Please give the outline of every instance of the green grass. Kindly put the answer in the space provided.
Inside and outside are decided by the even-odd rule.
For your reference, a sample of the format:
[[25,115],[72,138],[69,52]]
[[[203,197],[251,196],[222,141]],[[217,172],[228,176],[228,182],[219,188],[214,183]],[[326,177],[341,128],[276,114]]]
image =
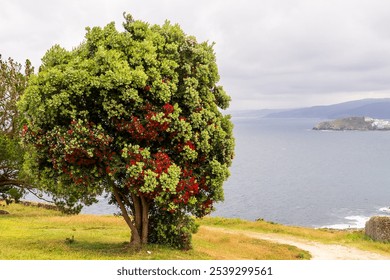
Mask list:
[[131,235],[122,217],[108,216],[82,215],[68,216],[55,211],[29,206],[13,204],[8,206],[0,206],[0,207],[12,214],[0,216],[0,259],[14,260],[19,259],[52,260],[56,259],[65,260],[96,260],[100,259],[109,260],[132,259],[153,260],[176,259],[180,260],[223,259],[307,259],[311,257],[307,252],[292,246],[271,243],[233,234],[211,232],[201,227],[198,233],[193,236],[194,249],[189,251],[175,250],[164,246],[154,245],[149,245],[136,252],[127,246]]
[[0,216],[0,238],[2,245],[0,249],[0,259],[36,259],[40,260],[51,259],[58,259],[62,260],[73,259],[166,259],[168,255],[175,259],[202,259],[206,257],[194,251],[182,252],[167,248],[151,245],[140,251],[133,251],[127,246],[130,236],[128,228],[121,217],[109,216],[80,215],[72,216],[63,215],[58,212],[39,208],[13,204],[3,208],[12,214]]
[[199,221],[200,225],[199,232],[193,236],[193,250],[185,251],[172,249],[164,246],[154,245],[148,245],[137,252],[128,247],[130,235],[127,225],[121,217],[111,216],[81,215],[68,216],[55,211],[29,206],[11,204],[0,208],[10,212],[10,215],[0,215],[0,259],[14,260],[19,259],[52,260],[56,259],[65,260],[96,260],[100,259],[107,260],[135,259],[144,260],[169,260],[246,259],[288,260],[311,259],[309,253],[293,246],[277,244],[248,237],[241,234],[221,232],[209,229],[205,226],[254,232],[277,233],[327,243],[343,244],[363,249],[390,255],[390,244],[374,242],[368,238],[361,232],[349,232],[326,230],[319,230],[285,226],[263,221],[253,222],[236,219],[212,218],[206,218]]

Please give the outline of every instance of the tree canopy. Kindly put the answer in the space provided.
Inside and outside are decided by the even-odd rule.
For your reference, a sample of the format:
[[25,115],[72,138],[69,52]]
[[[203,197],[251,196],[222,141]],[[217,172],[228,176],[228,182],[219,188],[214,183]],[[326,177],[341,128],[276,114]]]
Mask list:
[[22,70],[23,66],[12,59],[4,60],[0,56],[0,197],[4,199],[8,202],[14,199],[18,199],[22,196],[22,191],[26,184],[19,176],[22,168],[24,152],[20,144],[19,131],[20,129],[19,116],[17,108],[17,103],[24,91],[27,85],[27,81],[33,70],[29,61],[26,61],[23,74]]
[[206,42],[198,43],[195,37],[186,35],[179,26],[166,22],[162,25],[151,25],[125,14],[124,31],[118,31],[113,22],[104,27],[87,28],[85,39],[79,46],[69,51],[57,45],[48,50],[44,57],[38,74],[31,78],[29,86],[19,105],[25,117],[25,124],[22,132],[26,143],[32,144],[35,148],[30,165],[31,170],[36,173],[41,187],[55,195],[58,202],[71,209],[79,210],[79,205],[93,203],[97,195],[107,193],[111,195],[112,202],[118,205],[131,231],[131,244],[162,243],[186,249],[190,246],[191,234],[195,229],[193,217],[201,217],[210,213],[215,203],[223,200],[223,182],[228,178],[234,152],[234,141],[230,117],[222,114],[220,110],[228,107],[230,98],[218,83],[219,77],[213,45]]

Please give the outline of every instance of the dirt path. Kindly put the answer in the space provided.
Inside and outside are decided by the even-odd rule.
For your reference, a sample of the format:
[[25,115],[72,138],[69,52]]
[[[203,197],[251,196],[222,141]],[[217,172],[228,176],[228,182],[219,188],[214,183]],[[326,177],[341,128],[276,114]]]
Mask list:
[[270,234],[253,232],[236,230],[229,230],[215,227],[203,226],[202,227],[211,231],[219,231],[232,234],[238,234],[257,239],[260,239],[278,243],[291,245],[307,251],[312,255],[312,260],[390,260],[390,256],[387,256],[376,253],[365,251],[350,247],[341,245],[333,245],[325,244],[318,242],[292,237],[287,237],[283,235],[275,234]]

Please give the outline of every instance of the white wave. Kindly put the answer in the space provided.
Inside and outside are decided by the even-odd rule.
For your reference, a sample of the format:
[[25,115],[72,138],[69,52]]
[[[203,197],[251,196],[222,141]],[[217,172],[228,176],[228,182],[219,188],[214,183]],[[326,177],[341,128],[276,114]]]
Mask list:
[[351,221],[353,221],[353,223],[354,227],[359,228],[364,228],[366,223],[370,218],[371,217],[361,216],[349,216],[344,218]]
[[390,207],[383,207],[379,209],[380,212],[389,213],[390,213]]
[[360,229],[365,227],[365,223],[369,220],[369,217],[363,216],[348,216],[344,218],[350,222],[340,224],[336,224],[323,226],[321,228],[337,229],[341,230],[346,229]]

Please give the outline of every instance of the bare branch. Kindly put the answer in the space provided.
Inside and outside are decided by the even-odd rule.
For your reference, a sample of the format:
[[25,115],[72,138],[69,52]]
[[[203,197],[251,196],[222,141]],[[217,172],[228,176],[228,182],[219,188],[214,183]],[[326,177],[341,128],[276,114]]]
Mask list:
[[34,189],[26,188],[26,190],[37,198],[44,201],[48,203],[54,203],[54,201],[50,200],[48,200],[40,196],[34,192]]

